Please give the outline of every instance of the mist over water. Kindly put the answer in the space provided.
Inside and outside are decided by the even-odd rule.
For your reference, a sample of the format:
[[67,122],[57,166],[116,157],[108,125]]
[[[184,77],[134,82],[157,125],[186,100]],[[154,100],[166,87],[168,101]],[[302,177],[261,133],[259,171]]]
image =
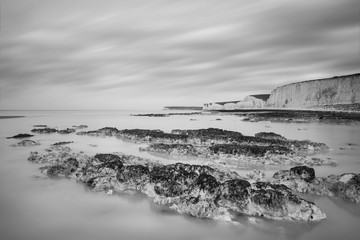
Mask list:
[[[69,145],[75,152],[82,151],[90,155],[100,153],[121,152],[171,163],[179,161],[194,163],[205,163],[206,159],[184,158],[166,158],[139,151],[139,147],[145,145],[126,142],[114,137],[95,137],[57,134],[37,135],[31,139],[40,141],[41,146],[29,147],[9,147],[20,140],[5,138],[20,133],[29,133],[35,124],[43,124],[60,129],[82,124],[89,125],[87,130],[95,130],[104,127],[158,129],[169,131],[173,129],[193,129],[214,127],[241,132],[246,135],[253,135],[258,132],[269,131],[280,134],[290,139],[306,139],[325,143],[331,148],[330,152],[321,157],[329,157],[337,162],[337,167],[323,166],[315,167],[316,176],[324,176],[349,172],[360,173],[360,125],[301,123],[242,122],[240,117],[229,115],[209,115],[175,116],[159,118],[129,116],[137,112],[114,111],[55,111],[18,112],[0,111],[0,115],[22,115],[26,118],[0,119],[0,239],[58,240],[69,239],[85,240],[100,239],[252,239],[357,239],[360,234],[359,222],[360,218],[360,207],[344,201],[326,197],[303,195],[305,199],[315,202],[327,215],[327,219],[318,223],[299,223],[269,220],[242,216],[238,216],[238,224],[234,224],[200,219],[178,214],[165,207],[156,205],[148,198],[140,194],[109,195],[91,192],[86,186],[71,179],[59,178],[46,178],[38,169],[41,165],[27,162],[30,151],[37,151],[41,152],[51,144],[61,141],[75,141]],[[288,169],[292,166],[256,166],[265,171],[267,176],[280,169]],[[238,170],[240,174],[249,170],[250,166]]]

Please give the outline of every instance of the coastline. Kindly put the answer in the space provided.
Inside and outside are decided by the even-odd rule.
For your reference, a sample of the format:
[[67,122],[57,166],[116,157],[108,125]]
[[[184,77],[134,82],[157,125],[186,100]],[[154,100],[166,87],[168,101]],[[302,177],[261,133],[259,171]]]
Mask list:
[[22,118],[26,116],[0,116],[0,119],[4,119],[17,118]]

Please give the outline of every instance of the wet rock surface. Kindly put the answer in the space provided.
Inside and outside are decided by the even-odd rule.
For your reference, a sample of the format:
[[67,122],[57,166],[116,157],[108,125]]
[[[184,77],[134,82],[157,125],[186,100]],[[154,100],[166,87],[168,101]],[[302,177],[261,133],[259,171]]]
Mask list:
[[15,135],[11,137],[7,137],[7,139],[15,138],[16,139],[23,138],[27,138],[32,137],[35,135],[27,134],[19,134]]
[[68,134],[76,132],[76,130],[71,128],[67,128],[67,129],[58,130],[57,132],[60,134]]
[[[283,122],[307,122],[343,123],[348,123],[351,121],[357,123],[360,121],[360,111],[338,111],[324,110],[320,111],[314,110],[289,110],[264,109],[257,111],[253,111],[249,113],[237,113],[238,116],[244,117],[242,121],[247,121],[256,122],[260,121]],[[237,111],[232,112],[241,112],[241,110]]]
[[154,202],[164,205],[180,213],[184,213],[197,217],[229,221],[233,221],[238,214],[274,219],[303,221],[316,221],[326,218],[325,214],[314,204],[303,199],[291,192],[290,188],[283,185],[256,181],[252,183],[242,178],[235,172],[226,172],[208,166],[184,164],[180,163],[165,165],[142,158],[121,154],[97,154],[92,157],[78,153],[74,153],[66,146],[52,146],[44,153],[32,152],[28,160],[32,162],[50,164],[41,168],[41,171],[51,177],[62,176],[74,178],[88,186],[95,191],[100,191],[111,193],[130,191],[136,191],[144,193],[153,198]]
[[327,177],[315,177],[315,173],[314,169],[306,166],[300,166],[289,169],[291,170],[282,170],[275,173],[271,181],[273,183],[280,183],[285,185],[294,191],[305,193],[311,193],[319,195],[326,195],[335,197],[358,204],[360,203],[360,174],[352,173],[346,173],[339,175],[331,175]]
[[263,132],[259,133],[254,136],[245,136],[239,132],[223,130],[216,128],[189,130],[174,129],[171,133],[167,133],[161,130],[135,129],[129,129],[119,130],[115,128],[106,127],[95,131],[82,132],[76,133],[79,135],[104,136],[115,136],[128,141],[149,143],[149,146],[140,150],[146,151],[171,154],[190,155],[195,155],[213,158],[241,158],[241,160],[262,164],[295,164],[324,165],[337,165],[330,159],[312,159],[303,157],[318,152],[325,152],[329,149],[325,144],[313,142],[309,140],[289,140],[278,134],[270,132]]
[[84,129],[89,127],[86,125],[73,125],[72,128],[79,129]]
[[35,146],[40,145],[40,143],[36,141],[25,139],[15,144],[13,144],[10,146],[16,147],[20,147]]
[[60,142],[57,142],[51,145],[56,146],[65,145],[73,143],[73,141],[64,141]]
[[58,131],[54,128],[50,128],[46,127],[47,128],[36,128],[31,130],[31,132],[35,133],[48,134],[52,133],[56,133]]

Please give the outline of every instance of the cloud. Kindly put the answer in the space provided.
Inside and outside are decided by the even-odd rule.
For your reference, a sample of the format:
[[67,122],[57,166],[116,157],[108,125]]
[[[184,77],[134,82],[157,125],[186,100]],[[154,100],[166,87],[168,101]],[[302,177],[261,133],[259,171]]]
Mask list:
[[[136,105],[146,101],[148,106],[157,106],[164,101],[171,102],[201,104],[205,99],[208,103],[212,98],[239,99],[248,94],[269,92],[279,85],[307,79],[312,76],[323,77],[352,73],[358,71],[360,53],[359,49],[358,0],[316,0],[309,4],[302,2],[274,0],[261,1],[237,0],[214,1],[190,0],[177,1],[161,0],[135,1],[99,1],[5,0],[2,6],[2,29],[0,65],[2,101],[0,108],[21,108],[22,104],[28,108],[39,108],[39,101],[27,102],[33,93],[46,103],[46,108],[62,108],[60,104],[51,103],[58,90],[71,94],[69,101],[78,102],[74,106],[87,109],[90,105],[98,109],[109,106],[109,102],[125,102],[127,98]],[[126,105],[111,103],[112,107],[121,107]],[[73,105],[64,103],[64,108]],[[90,96],[96,95],[96,100]]]

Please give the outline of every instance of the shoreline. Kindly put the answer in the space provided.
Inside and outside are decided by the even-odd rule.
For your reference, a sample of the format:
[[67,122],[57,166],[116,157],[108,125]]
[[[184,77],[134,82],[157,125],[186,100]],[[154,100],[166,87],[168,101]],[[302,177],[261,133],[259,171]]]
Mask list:
[[0,119],[4,119],[17,118],[22,118],[26,116],[0,116]]

